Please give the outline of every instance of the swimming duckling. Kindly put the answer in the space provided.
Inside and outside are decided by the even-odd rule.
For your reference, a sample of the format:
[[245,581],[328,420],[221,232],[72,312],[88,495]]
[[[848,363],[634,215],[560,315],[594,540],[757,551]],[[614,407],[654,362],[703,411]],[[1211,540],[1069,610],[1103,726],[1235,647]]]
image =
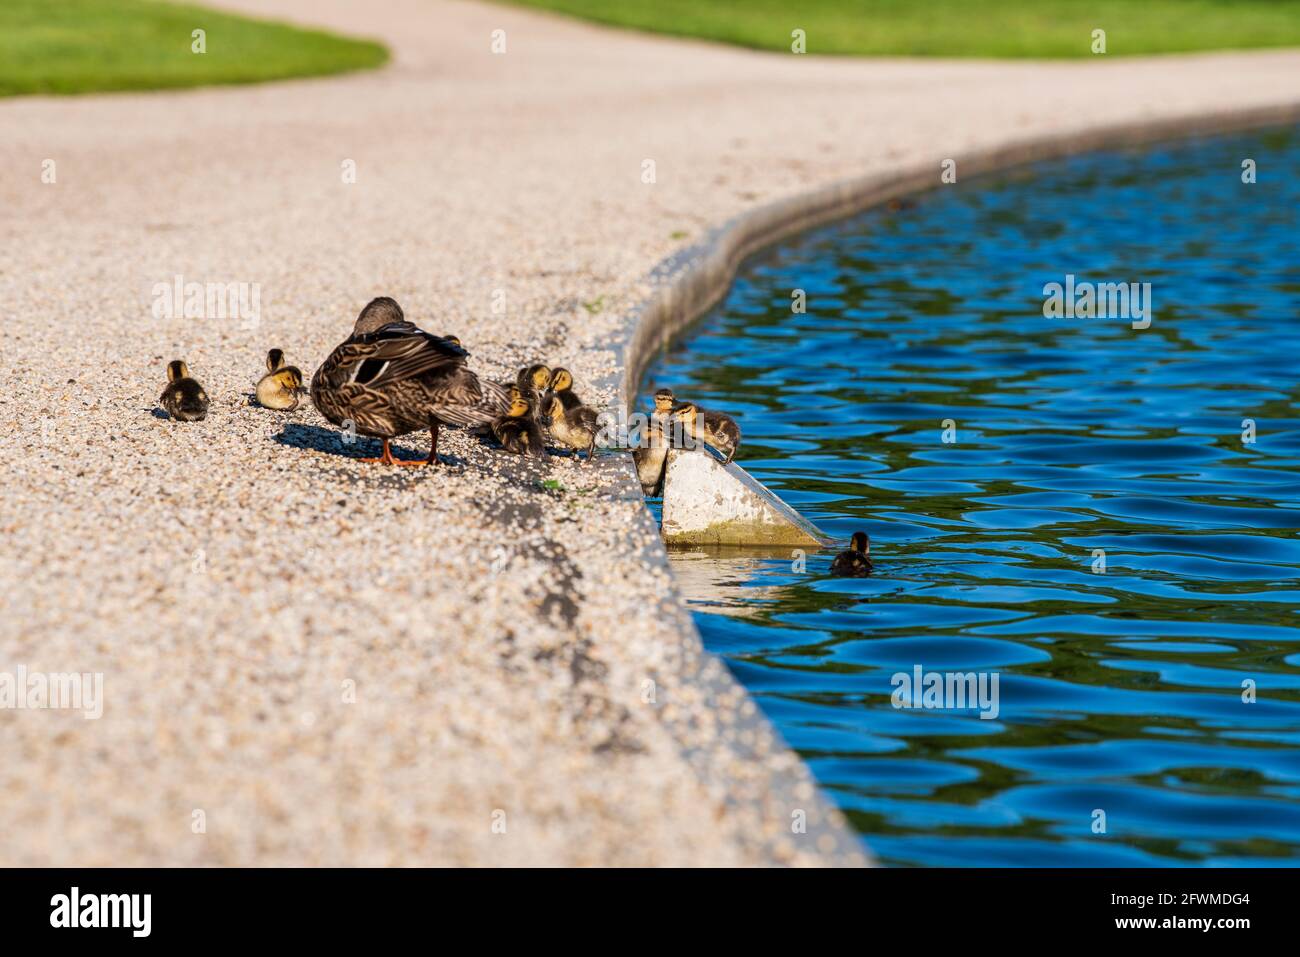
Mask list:
[[194,421],[203,420],[208,412],[209,400],[204,388],[194,379],[190,377],[188,367],[184,361],[179,359],[168,363],[168,384],[161,395],[159,401],[161,405],[173,419],[180,421]]
[[725,463],[729,464],[733,459],[739,446],[741,435],[740,429],[734,419],[723,413],[704,409],[690,402],[683,402],[674,407],[671,417],[674,422],[679,424],[684,433],[697,441],[701,441],[710,445],[725,455]]
[[864,577],[871,574],[873,566],[869,556],[870,543],[868,535],[864,532],[860,531],[853,534],[849,549],[839,554],[834,560],[830,568],[831,574],[844,577]]
[[510,405],[505,415],[493,422],[491,427],[493,434],[505,450],[519,455],[535,457],[546,457],[544,441],[528,400],[517,386],[511,386],[510,391]]
[[299,396],[304,392],[302,374],[298,368],[286,365],[283,353],[280,349],[271,349],[267,356],[268,373],[259,380],[256,389],[256,399],[261,406],[272,409],[290,411],[296,410],[299,404]]
[[549,405],[545,407],[548,427],[552,436],[562,444],[577,451],[586,451],[588,463],[593,459],[596,437],[599,430],[597,411],[580,403],[567,408],[559,393],[554,393],[549,400]]

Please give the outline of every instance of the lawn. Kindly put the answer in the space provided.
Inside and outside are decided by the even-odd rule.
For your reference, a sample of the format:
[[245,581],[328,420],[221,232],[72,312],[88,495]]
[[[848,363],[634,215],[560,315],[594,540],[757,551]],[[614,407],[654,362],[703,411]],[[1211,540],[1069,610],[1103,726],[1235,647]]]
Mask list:
[[1300,0],[866,0],[542,0],[512,0],[517,4],[560,12],[607,24],[772,50],[790,51],[794,29],[805,30],[808,54],[1042,58],[1091,57],[1093,29],[1104,29],[1108,56],[1224,49],[1300,46]]
[[[188,6],[150,0],[0,0],[0,96],[39,93],[65,94],[117,90],[135,90],[251,82],[334,73],[377,66],[387,61],[388,52],[381,44]],[[206,53],[192,53],[192,31],[205,30]]]

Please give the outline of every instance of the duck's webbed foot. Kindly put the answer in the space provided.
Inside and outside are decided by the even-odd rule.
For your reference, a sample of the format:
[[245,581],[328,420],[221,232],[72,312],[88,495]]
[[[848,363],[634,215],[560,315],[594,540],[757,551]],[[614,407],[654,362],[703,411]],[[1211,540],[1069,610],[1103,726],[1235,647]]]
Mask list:
[[395,460],[397,465],[410,466],[422,466],[439,464],[437,456],[438,428],[437,422],[430,424],[431,446],[431,450],[427,459],[409,460]]
[[393,457],[388,439],[382,439],[382,452],[381,456],[376,458],[372,457],[356,459],[359,462],[389,465],[404,464],[417,464],[415,463],[403,463],[399,460]]

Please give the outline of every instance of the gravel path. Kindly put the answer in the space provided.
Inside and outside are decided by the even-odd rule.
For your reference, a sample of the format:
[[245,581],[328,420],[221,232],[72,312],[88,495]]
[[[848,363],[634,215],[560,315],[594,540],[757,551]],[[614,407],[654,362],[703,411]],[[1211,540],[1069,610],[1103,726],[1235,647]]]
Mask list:
[[[780,746],[717,661],[702,654],[621,458],[589,470],[564,459],[527,467],[456,431],[443,432],[444,467],[423,471],[366,466],[309,404],[283,415],[248,404],[267,347],[280,346],[309,376],[370,296],[390,293],[426,328],[460,335],[478,372],[501,376],[538,357],[567,365],[594,400],[613,401],[617,342],[652,265],[738,211],[829,182],[931,157],[936,161],[1009,137],[1299,99],[1300,54],[1274,53],[1060,64],[837,61],[753,53],[613,32],[511,8],[418,0],[223,0],[223,5],[384,39],[396,61],[380,73],[268,86],[159,94],[0,101],[0,299],[5,305],[0,434],[5,463],[0,511],[0,671],[102,672],[104,715],[0,710],[0,864],[719,864],[860,862],[855,841],[831,821],[799,762]],[[184,281],[258,284],[259,320],[157,316],[155,285]],[[167,360],[183,355],[214,401],[204,423],[176,424],[155,411]],[[396,443],[408,458],[426,451],[426,436]],[[507,53],[490,52],[492,30],[506,30]],[[808,834],[790,833],[797,810],[809,814]],[[43,161],[54,160],[56,182],[42,183]]]

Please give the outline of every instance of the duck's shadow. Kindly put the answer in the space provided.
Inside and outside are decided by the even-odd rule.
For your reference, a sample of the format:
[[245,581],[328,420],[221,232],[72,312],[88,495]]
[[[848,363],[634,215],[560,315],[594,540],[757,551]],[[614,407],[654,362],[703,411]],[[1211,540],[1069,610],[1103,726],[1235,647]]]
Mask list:
[[[438,466],[430,468],[412,467],[378,467],[374,470],[346,467],[359,459],[377,457],[382,451],[381,441],[315,425],[289,422],[271,439],[286,447],[316,451],[330,458],[313,462],[317,469],[352,483],[363,480],[401,488],[430,474],[472,473],[503,478],[548,494],[554,494],[542,485],[550,476],[547,461],[502,453],[499,444],[485,434],[470,433],[471,437],[493,453],[483,460],[469,460],[440,448]],[[389,444],[395,457],[411,462],[423,460],[427,455],[427,444],[422,448],[418,441],[410,445]]]
[[[286,423],[281,432],[271,437],[273,441],[288,447],[313,450],[336,458],[344,462],[367,458],[378,457],[382,451],[382,441],[362,436],[353,437],[348,434],[314,425],[297,423]],[[427,449],[402,445],[395,441],[390,443],[392,454],[397,458],[412,462],[424,459],[428,455]],[[465,459],[440,450],[439,455],[440,465],[462,468],[469,464]],[[411,474],[420,471],[412,466]]]

